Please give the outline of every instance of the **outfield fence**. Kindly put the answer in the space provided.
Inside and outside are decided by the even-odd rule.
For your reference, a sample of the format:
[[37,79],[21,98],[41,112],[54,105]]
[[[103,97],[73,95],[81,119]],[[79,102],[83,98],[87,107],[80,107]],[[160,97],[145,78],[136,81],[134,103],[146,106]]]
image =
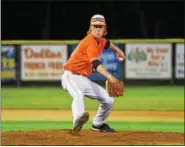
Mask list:
[[[124,39],[122,40],[111,40],[124,51],[126,56],[126,61],[122,62],[117,61],[115,52],[110,49],[103,51],[100,57],[101,62],[103,63],[108,70],[110,72],[116,77],[121,80],[123,80],[125,84],[130,85],[184,85],[184,39],[138,39],[132,40]],[[24,40],[7,40],[1,42],[1,80],[2,86],[10,85],[21,86],[50,86],[56,85],[60,86],[60,82],[61,74],[63,71],[63,66],[74,50],[79,42],[79,40],[67,40],[63,41],[57,40],[53,41],[49,40],[40,41],[34,40],[30,41]],[[93,73],[89,78],[97,83],[104,84],[105,78],[98,73]]]

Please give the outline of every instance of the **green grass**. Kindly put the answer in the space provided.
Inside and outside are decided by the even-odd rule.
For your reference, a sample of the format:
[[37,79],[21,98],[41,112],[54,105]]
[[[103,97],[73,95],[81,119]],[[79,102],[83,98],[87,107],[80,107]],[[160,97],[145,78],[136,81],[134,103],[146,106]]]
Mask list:
[[[125,91],[125,96],[116,99],[113,109],[116,110],[176,110],[176,111],[180,110],[184,110],[184,87],[130,87],[126,87]],[[71,109],[71,105],[72,99],[67,92],[63,91],[62,88],[2,88],[2,108],[6,108],[11,109],[11,108],[26,109]],[[85,99],[86,109],[91,110],[97,109],[98,105],[98,102],[93,100]]]
[[[122,130],[141,131],[153,131],[172,132],[184,132],[184,123],[182,122],[109,122],[110,125],[117,130]],[[2,124],[2,132],[19,131],[25,131],[42,130],[46,130],[67,129],[71,129],[72,127],[72,122],[65,122],[41,121],[40,122],[32,121],[27,122],[25,121],[3,121]],[[84,129],[89,129],[91,128],[91,124],[90,122],[84,125]]]

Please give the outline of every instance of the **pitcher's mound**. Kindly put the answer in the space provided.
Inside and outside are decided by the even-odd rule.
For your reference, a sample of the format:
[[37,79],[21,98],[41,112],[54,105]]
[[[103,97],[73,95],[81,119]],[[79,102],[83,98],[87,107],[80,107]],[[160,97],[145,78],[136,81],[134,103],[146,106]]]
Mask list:
[[119,131],[114,133],[110,133],[94,132],[90,130],[84,130],[82,131],[78,134],[72,134],[70,130],[49,130],[47,131],[43,131],[21,132],[10,132],[2,133],[2,145],[38,145],[91,145],[184,145],[184,133],[173,133],[155,132],[133,131]]

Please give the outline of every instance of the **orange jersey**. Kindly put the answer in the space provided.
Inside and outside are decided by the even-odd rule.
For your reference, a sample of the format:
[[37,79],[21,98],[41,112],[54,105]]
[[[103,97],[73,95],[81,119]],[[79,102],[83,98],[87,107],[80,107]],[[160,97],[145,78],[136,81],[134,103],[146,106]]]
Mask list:
[[108,41],[104,38],[100,39],[99,45],[97,42],[94,37],[90,34],[89,34],[82,40],[81,40],[77,47],[74,51],[71,56],[67,62],[64,66],[64,69],[67,70],[71,71],[75,73],[87,76],[90,76],[92,73],[92,66],[91,62],[94,60],[99,59],[99,57],[105,46],[107,42]]

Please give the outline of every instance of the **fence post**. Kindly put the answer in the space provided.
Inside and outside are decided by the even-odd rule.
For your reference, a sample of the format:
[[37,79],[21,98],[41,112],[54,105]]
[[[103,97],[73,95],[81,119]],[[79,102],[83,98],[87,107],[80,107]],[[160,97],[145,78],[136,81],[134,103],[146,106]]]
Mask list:
[[[120,69],[121,79],[124,83],[125,75],[125,61],[126,59],[124,61],[120,63],[121,71]],[[121,49],[124,53],[126,58],[125,50],[125,44],[120,44]]]
[[172,47],[171,56],[172,61],[171,59],[171,67],[172,71],[170,72],[172,72],[172,76],[170,82],[171,86],[172,85],[174,84],[175,76],[175,60],[176,52],[175,54],[176,48],[175,47],[175,43],[172,43]]
[[16,80],[17,78],[16,82],[17,80],[16,84],[17,82],[17,87],[20,87],[21,85],[21,45],[16,45],[16,65],[17,63],[16,68],[17,66],[16,73]]

